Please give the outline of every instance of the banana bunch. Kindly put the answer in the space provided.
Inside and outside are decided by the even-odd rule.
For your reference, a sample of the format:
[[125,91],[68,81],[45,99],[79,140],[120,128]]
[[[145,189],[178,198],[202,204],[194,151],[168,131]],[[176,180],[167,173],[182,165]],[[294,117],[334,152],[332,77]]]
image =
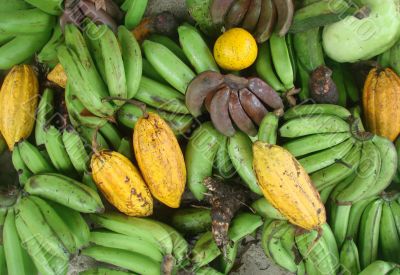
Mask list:
[[53,201],[48,201],[33,195],[20,198],[14,206],[7,209],[1,208],[0,222],[2,227],[2,244],[0,247],[0,269],[3,274],[34,274],[38,273],[43,274],[66,274],[69,266],[69,261],[70,255],[75,254],[81,247],[86,246],[89,242],[90,232],[87,224],[80,214],[76,211]]
[[[352,258],[359,260],[358,267],[364,268],[378,259],[398,263],[400,263],[400,205],[399,194],[395,193],[386,193],[379,197],[375,197],[357,202],[351,205],[342,205],[332,202],[330,208],[330,222],[335,237],[339,247],[347,247],[348,252],[343,252],[349,261]],[[348,243],[348,239],[352,239],[359,249],[356,254],[353,245]]]
[[169,274],[173,270],[177,270],[184,267],[189,248],[188,244],[184,238],[174,229],[168,225],[155,220],[133,217],[129,217],[116,213],[107,213],[103,214],[90,215],[90,220],[103,229],[91,231],[89,240],[90,246],[82,250],[82,254],[91,257],[97,261],[114,265],[139,274]]
[[221,0],[213,0],[210,6],[210,13],[213,24],[218,28],[222,26],[226,29],[237,27],[241,27],[253,33],[259,43],[265,42],[272,34],[274,32],[283,37],[288,31],[292,23],[294,12],[294,5],[293,1],[289,0],[280,1],[276,0],[231,0],[227,1]]
[[223,75],[217,72],[207,71],[200,74],[190,82],[186,94],[186,105],[192,115],[196,117],[201,115],[203,104],[210,114],[212,123],[218,131],[226,136],[230,137],[235,134],[234,124],[241,130],[247,134],[253,136],[257,134],[256,125],[260,125],[263,118],[268,112],[266,105],[271,110],[279,114],[283,111],[283,101],[273,88],[257,77],[248,78],[239,77],[231,74]]
[[[54,2],[53,0],[37,1],[11,0],[13,1],[2,0],[0,3],[1,8],[0,15],[0,69],[7,70],[15,65],[30,59],[44,46],[49,39],[52,33],[52,29],[55,23],[55,17],[50,14],[45,12],[38,8],[34,7],[37,2],[43,2],[43,5],[50,4],[46,2]],[[47,6],[50,10],[55,5]]]
[[385,138],[365,132],[359,132],[360,121],[347,122],[352,115],[348,110],[340,106],[327,104],[318,104],[314,105],[304,105],[292,108],[284,114],[285,123],[279,129],[280,135],[288,141],[282,146],[294,155],[310,176],[311,180],[319,192],[326,198],[335,187],[335,198],[338,203],[352,203],[375,196],[381,192],[390,184],[397,168],[397,157],[396,150],[393,144]]

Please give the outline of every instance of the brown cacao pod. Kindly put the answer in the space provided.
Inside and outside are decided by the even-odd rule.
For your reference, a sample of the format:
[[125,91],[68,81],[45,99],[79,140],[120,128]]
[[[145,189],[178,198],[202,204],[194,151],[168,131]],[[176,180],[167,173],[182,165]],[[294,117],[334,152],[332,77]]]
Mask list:
[[185,188],[186,180],[186,169],[182,151],[173,132],[166,122],[158,115],[154,113],[149,114],[139,119],[134,128],[133,140],[135,156],[143,176],[153,196],[166,205],[173,208],[178,208],[180,204],[181,198]]
[[389,68],[383,69],[378,69],[374,68],[369,73],[364,85],[363,96],[363,106],[365,122],[369,131],[375,134],[386,137],[392,141],[396,139],[400,132],[400,78],[394,71]]
[[30,136],[34,126],[35,118],[35,112],[38,104],[39,90],[37,75],[31,66],[27,65],[18,65],[13,67],[6,77],[1,88],[0,97],[0,130],[10,150],[13,150],[15,143]]

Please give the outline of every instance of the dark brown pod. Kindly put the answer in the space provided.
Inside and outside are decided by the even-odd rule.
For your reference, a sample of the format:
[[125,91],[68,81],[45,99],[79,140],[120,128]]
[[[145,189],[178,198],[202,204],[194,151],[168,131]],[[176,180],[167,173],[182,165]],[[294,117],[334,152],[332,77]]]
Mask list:
[[223,24],[225,17],[235,0],[213,0],[211,5],[210,10],[212,21],[215,25],[219,25]]
[[224,87],[217,92],[212,99],[210,106],[210,112],[211,120],[214,126],[218,131],[227,136],[231,136],[235,134],[235,130],[232,124],[229,114],[229,106],[230,90],[228,87]]
[[206,97],[204,101],[204,105],[207,111],[210,112],[210,107],[212,99],[216,93],[217,91],[218,90],[214,90],[210,92]]
[[245,111],[252,120],[258,125],[260,125],[262,120],[264,117],[268,112],[267,110],[259,99],[251,92],[246,88],[239,90],[239,98],[242,106]]
[[292,23],[292,21],[294,13],[294,5],[293,0],[273,0],[275,6],[277,11],[277,20],[276,24],[275,29],[279,36],[285,36],[287,33]]
[[208,94],[219,89],[223,85],[224,81],[224,77],[219,73],[211,71],[207,71],[200,74],[190,82],[187,89],[185,97],[186,105],[191,114],[196,117],[201,115],[201,111],[204,101]]
[[232,89],[239,90],[247,87],[248,83],[248,79],[243,77],[238,76],[231,74],[227,74],[224,78],[226,84]]
[[237,0],[231,7],[225,19],[225,27],[228,29],[238,26],[243,20],[249,8],[249,7],[251,0]]
[[262,0],[252,0],[250,4],[249,8],[246,14],[241,27],[251,32],[252,31],[255,29],[259,20],[261,9],[261,4]]
[[254,124],[243,108],[240,102],[239,98],[238,91],[234,90],[232,90],[230,95],[229,104],[229,112],[232,119],[238,128],[247,134],[251,136],[255,136],[257,134],[257,130]]
[[338,103],[339,95],[335,84],[332,79],[332,70],[325,66],[322,65],[318,67],[311,73],[309,85],[311,98],[317,103],[323,103],[336,104]]
[[273,0],[262,0],[261,10],[259,20],[257,24],[256,30],[254,34],[258,43],[262,43],[266,41],[271,35],[273,31],[275,25],[276,19],[276,10],[275,6],[272,1]]
[[275,90],[262,80],[260,78],[254,77],[249,79],[249,82],[248,89],[252,92],[265,104],[275,110],[284,108],[283,102],[281,98]]

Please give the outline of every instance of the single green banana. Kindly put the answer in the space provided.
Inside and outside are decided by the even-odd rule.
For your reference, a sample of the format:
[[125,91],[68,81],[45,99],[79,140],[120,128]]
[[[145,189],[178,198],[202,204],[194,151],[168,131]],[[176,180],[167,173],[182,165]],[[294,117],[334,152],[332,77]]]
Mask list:
[[296,81],[297,75],[297,61],[295,53],[294,44],[293,34],[287,34],[286,37],[286,41],[289,55],[291,62],[291,66],[293,71],[294,81]]
[[236,242],[249,235],[255,232],[259,227],[263,225],[263,223],[262,218],[258,215],[250,213],[243,212],[236,215],[233,219],[230,225],[229,232],[228,230],[229,239],[234,242]]
[[148,0],[125,0],[121,7],[122,10],[126,12],[124,24],[128,29],[132,29],[138,25],[141,21],[145,13],[148,2]]
[[173,40],[169,37],[164,35],[156,34],[152,34],[147,38],[151,41],[162,44],[166,47],[171,51],[187,65],[189,66],[192,65],[182,48]]
[[322,232],[322,239],[324,240],[328,247],[330,251],[331,257],[331,259],[335,268],[336,273],[337,272],[340,266],[339,249],[336,241],[335,236],[331,228],[328,224],[329,223],[326,223],[321,226]]
[[368,205],[361,217],[360,230],[358,238],[359,249],[360,255],[360,263],[362,268],[366,268],[370,264],[375,261],[378,257],[379,232],[382,210],[382,200],[377,200]]
[[40,52],[38,53],[37,58],[40,63],[44,63],[48,64],[51,68],[53,68],[58,64],[57,49],[64,41],[63,32],[62,34],[61,26],[57,23],[54,27],[52,35],[48,42],[44,45]]
[[386,51],[380,55],[378,57],[377,61],[380,66],[385,67],[390,67],[391,50],[393,47],[392,48]]
[[71,254],[75,253],[77,249],[74,237],[73,236],[65,222],[51,206],[51,205],[44,200],[38,197],[34,196],[30,196],[30,198],[37,206],[39,208],[47,223],[57,236],[67,250]]
[[153,66],[160,75],[172,86],[176,89],[183,94],[185,94],[188,85],[195,76],[194,72],[166,47],[158,43],[153,42],[146,39],[142,44],[143,49],[145,53],[147,59]]
[[92,246],[82,250],[82,255],[88,256],[98,261],[118,266],[123,268],[140,274],[159,275],[161,274],[160,264],[150,258],[139,253],[136,253],[125,250],[113,248],[98,246]]
[[321,37],[320,28],[311,28],[303,32],[300,32],[293,35],[294,45],[295,50],[297,59],[299,63],[299,67],[305,70],[308,75],[318,67],[325,64],[323,49],[321,41]]
[[299,105],[291,108],[285,112],[284,117],[285,120],[289,120],[306,116],[326,115],[330,115],[337,116],[345,120],[351,117],[352,113],[347,109],[341,106],[330,104],[302,104],[304,105]]
[[19,151],[22,159],[31,172],[35,174],[40,173],[48,172],[52,172],[55,170],[53,166],[40,152],[38,148],[37,148],[26,140],[24,140],[18,144]]
[[[368,193],[369,189],[373,187],[376,183],[381,169],[381,159],[384,157],[380,155],[378,148],[374,145],[372,141],[367,141],[363,143],[361,155],[360,164],[357,170],[357,175],[353,181],[335,198],[339,202],[355,202],[363,198],[366,193]],[[372,194],[372,196],[376,194]]]
[[41,247],[49,253],[57,257],[67,260],[69,257],[69,253],[67,249],[59,238],[57,234],[54,230],[49,224],[44,215],[42,211],[38,206],[32,199],[25,197],[20,200],[17,206],[18,212],[16,217],[20,217],[27,226],[36,240],[38,241]]
[[88,144],[93,149],[92,147],[94,140],[96,145],[98,150],[109,150],[110,148],[106,140],[100,132],[95,129],[94,129],[87,127],[82,126],[77,129],[77,130],[79,134],[80,134],[84,141],[84,144]]
[[83,34],[86,44],[92,56],[94,62],[98,71],[102,78],[102,79],[106,79],[105,60],[104,60],[100,43],[100,39],[105,32],[108,26],[104,24],[97,26],[94,22],[87,18],[83,19],[83,24],[85,24],[85,31]]
[[223,136],[225,137],[222,137],[220,145],[216,154],[215,161],[215,171],[221,176],[226,179],[232,178],[235,174],[236,172],[229,155],[227,145],[228,141],[228,137]]
[[99,129],[101,134],[107,140],[109,144],[111,144],[114,149],[118,149],[120,145],[122,137],[118,130],[114,125],[109,122],[106,123],[106,124]]
[[263,119],[259,127],[258,134],[258,140],[261,141],[266,142],[270,144],[276,144],[277,137],[277,133],[279,121],[279,117],[275,114],[270,112]]
[[65,174],[72,175],[75,173],[75,170],[70,159],[63,142],[62,135],[57,128],[51,126],[45,130],[46,132],[45,146],[48,154],[49,154],[52,163],[57,170]]
[[185,153],[185,159],[187,170],[187,183],[190,190],[192,192],[196,199],[201,200],[204,198],[204,194],[207,190],[203,183],[204,179],[212,175],[213,164],[221,141],[221,135],[213,126],[211,122],[206,122],[196,129],[190,138]]
[[354,240],[358,239],[359,225],[360,227],[361,218],[365,210],[368,205],[376,200],[377,200],[377,196],[372,198],[366,199],[365,200],[361,200],[353,204],[352,205],[350,213],[347,231],[347,237],[353,238]]
[[143,69],[142,67],[143,73],[142,71],[143,76],[145,76],[152,79],[156,81],[164,84],[168,84],[164,79],[155,69],[147,59],[143,58],[142,59],[142,63]]
[[194,27],[187,23],[186,23],[178,27],[178,32],[180,44],[186,56],[194,68],[197,74],[199,74],[205,71],[214,71],[219,72],[219,69],[209,48],[207,44],[198,30]]
[[310,75],[297,58],[296,60],[298,62],[296,62],[298,74],[299,83],[301,88],[299,94],[299,98],[301,101],[305,101],[309,99],[310,97],[310,86],[309,88],[310,80]]
[[199,208],[188,208],[184,209],[180,209],[176,210],[171,218],[171,225],[175,228],[180,232],[184,234],[195,234],[204,232],[211,229],[211,212],[209,209]]
[[252,142],[248,136],[242,132],[238,131],[231,137],[229,137],[228,144],[228,152],[231,159],[232,163],[236,170],[239,175],[249,188],[253,192],[257,194],[262,195],[262,191],[258,185],[256,177],[253,168]]
[[194,265],[194,269],[197,269],[206,265],[218,257],[221,253],[213,238],[213,235],[211,231],[208,231],[203,234],[200,237],[196,242],[191,252],[192,256],[191,260]]
[[46,13],[57,16],[61,14],[62,12],[62,0],[48,0],[42,1],[44,0],[24,0],[27,2],[33,6],[34,6],[40,9]]
[[342,246],[340,253],[340,262],[341,266],[340,270],[340,274],[347,275],[357,275],[361,271],[359,257],[358,249],[356,245],[353,240],[354,239],[349,239],[345,240]]
[[35,137],[36,145],[39,146],[45,144],[46,138],[46,134],[45,129],[50,122],[54,113],[54,91],[48,88],[44,90],[44,91],[41,97],[37,110],[35,129]]
[[92,231],[90,235],[90,242],[93,244],[106,247],[119,249],[126,250],[131,252],[138,253],[150,258],[156,262],[161,263],[163,259],[163,255],[159,246],[154,246],[154,244],[147,242],[141,238],[137,236],[129,236],[117,233],[110,232],[104,231]]
[[[125,73],[124,64],[120,47],[119,43],[117,38],[110,28],[106,28],[103,34],[99,39],[101,49],[102,57],[104,61],[105,77],[105,81],[107,85],[109,94],[110,96],[124,99],[128,98],[126,78]],[[124,104],[124,101],[114,100],[114,104],[120,106]]]
[[316,134],[310,135],[303,137],[297,139],[291,140],[283,145],[284,148],[289,151],[292,155],[296,157],[300,157],[312,153],[324,150],[326,150],[346,141],[351,137],[351,132],[343,132],[345,133]]
[[292,138],[305,136],[308,135],[320,133],[331,133],[346,132],[350,131],[350,127],[348,123],[342,119],[336,116],[330,115],[324,115],[320,114],[322,115],[306,116],[292,119],[286,122],[279,130],[282,137]]
[[158,109],[156,110],[163,110],[168,111],[173,113],[188,114],[190,113],[187,108],[184,101],[185,100],[183,95],[171,87],[160,83],[144,76],[140,80],[139,88],[134,98],[151,106]]
[[172,227],[164,223],[155,221],[159,225],[164,228],[164,230],[168,232],[168,235],[171,239],[173,246],[172,254],[176,260],[176,266],[177,268],[182,267],[182,268],[186,266],[187,264],[188,257],[189,251],[189,245],[188,243],[182,235],[176,230]]
[[20,183],[22,187],[26,182],[32,175],[32,173],[26,165],[22,158],[20,154],[20,150],[18,146],[15,146],[13,151],[12,154],[12,161],[14,168],[17,172],[18,173],[19,183]]
[[281,220],[287,220],[287,218],[285,217],[275,208],[264,198],[260,198],[251,204],[251,208],[259,215],[265,218]]
[[80,136],[73,128],[68,128],[63,131],[62,138],[63,144],[72,164],[75,169],[80,175],[84,173],[88,168],[89,155],[86,151],[85,145]]
[[33,8],[30,4],[23,0],[0,0],[0,6],[2,7],[2,11],[9,11],[24,10]]
[[387,262],[379,260],[373,262],[364,268],[359,274],[360,275],[370,275],[385,274],[389,274],[390,271],[397,267],[398,266],[394,263]]
[[323,204],[326,204],[328,202],[329,196],[330,196],[332,192],[335,187],[335,185],[333,185],[322,189],[323,190],[319,190],[321,202],[322,200]]
[[387,202],[383,202],[382,209],[382,214],[380,224],[380,229],[379,235],[380,241],[379,245],[382,252],[383,259],[387,261],[394,262],[400,262],[400,248],[399,244],[400,242],[400,238],[398,230],[395,223],[394,214],[391,209],[390,202],[385,201]]
[[400,234],[400,202],[396,201],[391,201],[390,206],[390,207],[392,211],[395,222],[398,232],[399,236]]
[[286,90],[290,90],[290,89],[294,88],[294,75],[288,48],[286,42],[285,36],[281,37],[274,33],[270,36],[269,44],[270,42],[272,60],[277,74],[279,78],[282,82]]
[[57,203],[51,201],[47,201],[51,206],[57,213],[65,223],[68,227],[70,232],[73,236],[75,241],[76,247],[79,249],[83,247],[88,245],[90,236],[90,230],[88,225],[80,213],[72,209]]
[[173,243],[166,230],[155,221],[148,219],[134,217],[130,217],[117,213],[104,213],[106,214],[91,215],[90,217],[93,222],[100,226],[112,231],[130,236],[138,236],[149,242],[154,243],[157,247],[161,247],[163,254],[171,254],[173,250]]
[[83,183],[89,187],[96,191],[98,191],[97,186],[93,179],[92,175],[89,171],[85,171],[82,177],[82,183]]
[[17,35],[36,34],[46,32],[50,34],[55,22],[55,17],[45,13],[37,8],[22,10],[6,11],[0,11],[0,34],[10,34]]
[[134,36],[132,34],[126,27],[120,26],[118,29],[118,37],[121,48],[122,58],[123,59],[125,75],[127,88],[127,98],[129,99],[133,98],[136,94],[138,90],[140,81],[142,76],[142,56],[140,47]]
[[287,221],[281,220],[275,220],[267,219],[264,224],[262,229],[261,238],[261,246],[263,249],[267,257],[272,258],[268,244],[269,242],[270,236],[281,229],[287,225]]
[[124,138],[121,139],[120,145],[118,148],[118,152],[122,154],[126,157],[132,161],[133,159],[134,161],[133,149],[131,145],[131,142],[129,138],[124,137]]
[[259,50],[257,58],[255,65],[256,70],[258,75],[276,91],[281,92],[285,91],[285,89],[283,85],[276,75],[275,70],[272,65],[273,65],[272,60],[270,47],[269,46],[269,42],[267,41],[260,45],[259,46]]
[[50,173],[45,173],[33,176],[27,181],[24,187],[26,192],[56,202],[80,212],[85,213],[99,213],[104,211],[104,207],[99,196],[96,191],[81,183],[60,174]]
[[331,227],[337,242],[338,246],[341,247],[347,236],[347,231],[349,220],[351,208],[353,206],[349,205],[339,205],[334,202],[331,205],[330,213],[330,217],[329,218]]
[[[337,196],[341,193],[342,193],[345,188],[346,188],[353,182],[357,175],[357,172],[353,172],[345,178],[339,182],[337,184],[333,190],[330,196],[330,200],[329,203],[333,204],[333,203],[337,204]],[[349,204],[351,203],[346,203]]]

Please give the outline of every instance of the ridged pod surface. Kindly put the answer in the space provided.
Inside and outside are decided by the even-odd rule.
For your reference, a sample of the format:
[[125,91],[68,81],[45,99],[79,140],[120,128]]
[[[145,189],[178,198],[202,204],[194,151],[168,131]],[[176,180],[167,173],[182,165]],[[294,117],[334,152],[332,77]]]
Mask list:
[[135,156],[143,176],[153,196],[166,205],[173,208],[178,208],[180,204],[182,193],[184,192],[186,181],[186,168],[182,152],[174,133],[165,121],[161,117],[154,113],[148,113],[148,115],[139,119],[134,128],[133,141]]
[[253,144],[253,156],[254,154],[253,167],[259,184],[266,199],[282,214],[287,217],[290,222],[303,228],[309,230],[316,229],[326,222],[326,215],[324,206],[307,173],[297,160],[286,150],[279,146],[258,141]]
[[389,68],[383,69],[378,69],[374,68],[369,73],[364,85],[363,98],[363,105],[365,120],[369,131],[375,134],[386,137],[392,141],[396,139],[400,132],[400,78],[394,71]]
[[151,194],[137,168],[124,156],[120,153],[106,150],[94,153],[91,160],[91,166],[93,178],[97,186],[109,202],[113,205],[120,211],[129,216],[148,216],[152,214],[153,210],[153,200]]
[[18,65],[13,67],[6,77],[1,88],[0,97],[0,130],[10,150],[12,151],[15,144],[21,140],[30,136],[35,122],[35,113],[38,103],[39,88],[36,74],[31,66],[27,65]]

